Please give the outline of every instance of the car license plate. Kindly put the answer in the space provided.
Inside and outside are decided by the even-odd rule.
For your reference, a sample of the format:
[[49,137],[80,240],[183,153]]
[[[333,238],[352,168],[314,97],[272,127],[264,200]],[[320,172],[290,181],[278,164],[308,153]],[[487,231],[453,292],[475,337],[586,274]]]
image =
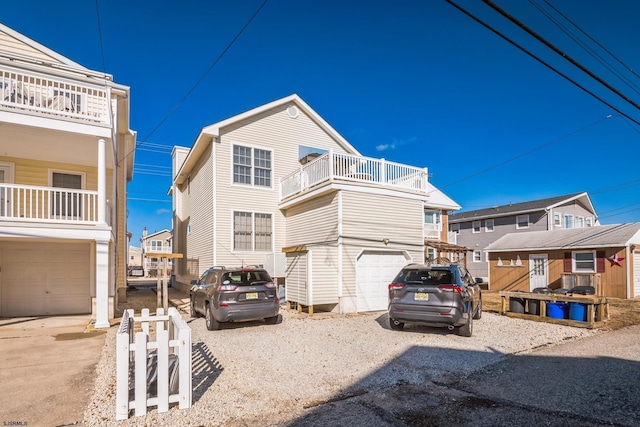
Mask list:
[[414,300],[419,301],[427,301],[429,298],[429,294],[427,293],[415,293],[414,296]]
[[258,293],[256,292],[252,292],[250,293],[246,293],[246,299],[257,299],[258,297]]

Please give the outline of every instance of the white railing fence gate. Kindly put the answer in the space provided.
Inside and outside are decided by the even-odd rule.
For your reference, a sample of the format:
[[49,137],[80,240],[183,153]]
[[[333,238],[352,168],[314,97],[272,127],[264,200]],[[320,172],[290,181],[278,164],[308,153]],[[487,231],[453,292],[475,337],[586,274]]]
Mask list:
[[[148,407],[156,406],[159,413],[168,411],[170,403],[179,403],[179,409],[190,409],[192,400],[192,362],[191,330],[182,318],[175,307],[170,307],[166,316],[162,308],[158,308],[155,316],[149,316],[149,309],[142,309],[140,317],[135,317],[133,309],[125,310],[117,335],[116,410],[116,420],[128,419],[130,410],[134,409],[136,416],[146,415]],[[133,397],[130,393],[130,385],[131,371],[133,378]],[[150,341],[151,329],[155,329],[155,341]],[[136,321],[141,331],[135,332]]]

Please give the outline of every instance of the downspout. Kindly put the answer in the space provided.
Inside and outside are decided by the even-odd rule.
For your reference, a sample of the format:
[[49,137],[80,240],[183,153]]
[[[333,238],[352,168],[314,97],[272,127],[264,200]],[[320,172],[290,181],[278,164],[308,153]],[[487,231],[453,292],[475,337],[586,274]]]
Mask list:
[[340,308],[339,310],[340,314],[343,314],[343,307],[342,303],[343,293],[343,229],[342,202],[342,191],[338,191],[338,216],[337,220],[338,224],[337,228],[338,238],[337,254],[338,270],[337,272],[338,274],[337,282],[338,286],[338,298],[340,302],[339,306]]

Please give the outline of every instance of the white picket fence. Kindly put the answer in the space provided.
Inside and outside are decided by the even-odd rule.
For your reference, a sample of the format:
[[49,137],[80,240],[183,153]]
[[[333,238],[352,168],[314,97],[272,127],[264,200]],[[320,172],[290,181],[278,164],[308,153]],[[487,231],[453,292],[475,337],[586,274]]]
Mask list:
[[[170,404],[178,402],[180,409],[191,408],[192,395],[191,330],[182,318],[175,307],[170,307],[166,316],[162,308],[158,308],[155,316],[149,316],[149,309],[142,309],[140,317],[135,317],[133,309],[125,310],[117,335],[116,420],[128,419],[130,410],[134,408],[136,416],[146,415],[148,407],[156,406],[158,412],[167,412]],[[149,354],[154,354],[157,372],[157,396],[147,394]],[[178,362],[178,394],[170,394],[170,380],[169,365],[170,355],[176,355]],[[130,374],[133,370],[133,401],[130,397]],[[155,329],[155,341],[150,341],[150,329]],[[141,331],[134,333],[136,324],[139,324]]]

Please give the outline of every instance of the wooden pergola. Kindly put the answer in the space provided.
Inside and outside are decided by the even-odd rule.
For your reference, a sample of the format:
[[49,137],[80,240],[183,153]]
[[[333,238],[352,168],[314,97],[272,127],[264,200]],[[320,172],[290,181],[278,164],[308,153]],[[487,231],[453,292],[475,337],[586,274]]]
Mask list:
[[425,260],[427,260],[427,252],[426,248],[429,247],[434,248],[437,252],[437,262],[439,262],[444,258],[449,258],[442,255],[447,254],[454,253],[458,255],[465,254],[464,258],[464,266],[467,267],[467,258],[466,253],[472,250],[469,248],[450,243],[437,240],[425,239]]

